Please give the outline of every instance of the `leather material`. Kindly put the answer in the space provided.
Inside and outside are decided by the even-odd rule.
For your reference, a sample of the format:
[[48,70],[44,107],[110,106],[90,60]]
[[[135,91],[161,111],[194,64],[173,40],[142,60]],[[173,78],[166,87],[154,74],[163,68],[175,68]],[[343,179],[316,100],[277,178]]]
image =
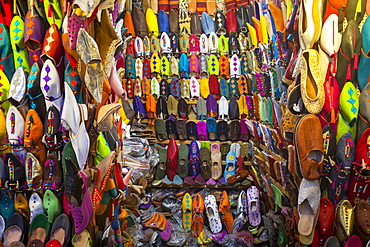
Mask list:
[[198,14],[196,13],[192,13],[191,16],[191,23],[190,21],[191,30],[192,34],[200,36],[203,32],[201,20]]
[[229,115],[230,119],[237,119],[239,118],[239,114],[238,103],[236,97],[231,97],[229,104]]
[[232,10],[228,10],[226,14],[226,18],[227,20],[226,25],[227,23],[227,29],[229,33],[237,33],[238,31],[238,26],[237,19],[235,14]]
[[184,53],[188,53],[189,51],[189,35],[187,33],[183,32],[180,35],[179,39],[180,43],[179,44],[180,48],[180,52]]
[[179,33],[179,18],[178,13],[176,13],[175,9],[171,9],[169,15],[169,28],[171,33]]
[[166,13],[162,10],[161,9],[158,13],[158,21],[159,31],[160,33],[164,32],[168,34],[170,33],[169,22],[169,18]]
[[239,7],[236,14],[238,26],[238,31],[243,33],[247,33],[248,30],[246,24],[248,21],[247,11],[246,10],[244,6]]
[[170,94],[170,85],[166,79],[162,79],[159,85],[159,93],[160,91],[159,95],[164,97],[167,98]]
[[226,27],[226,19],[222,11],[217,11],[215,19],[215,25],[216,33],[220,35],[226,35],[227,32]]
[[215,27],[214,22],[211,16],[209,15],[205,12],[202,13],[202,18],[201,18],[203,30],[206,35],[208,35],[213,32],[215,32]]
[[178,109],[179,117],[185,120],[186,122],[188,119],[188,106],[185,100],[186,99],[180,98],[178,104]]
[[200,51],[200,47],[199,40],[196,35],[192,34],[191,36],[190,34],[189,43],[189,51],[192,53],[196,53],[197,55]]
[[171,49],[172,53],[176,54],[180,52],[180,46],[178,33],[171,33],[170,38],[171,45]]
[[231,33],[229,37],[229,41],[228,39],[229,45],[229,52],[231,55],[238,54],[239,54],[239,43],[235,33]]
[[5,186],[9,188],[10,189],[20,189],[21,185],[23,185],[25,181],[25,170],[24,166],[18,158],[12,153],[7,153],[4,160],[5,164],[5,170],[8,175],[8,181],[5,181]]
[[158,118],[162,118],[164,119],[168,117],[168,113],[166,99],[162,96],[161,96],[157,99],[156,108],[157,112],[157,116]]
[[[323,147],[322,130],[320,122],[318,118],[315,115],[309,114],[301,118],[297,124],[295,131],[295,141],[300,167],[303,177],[309,180],[313,180],[317,179],[321,176],[323,163]],[[315,153],[315,156],[310,156],[311,151]]]

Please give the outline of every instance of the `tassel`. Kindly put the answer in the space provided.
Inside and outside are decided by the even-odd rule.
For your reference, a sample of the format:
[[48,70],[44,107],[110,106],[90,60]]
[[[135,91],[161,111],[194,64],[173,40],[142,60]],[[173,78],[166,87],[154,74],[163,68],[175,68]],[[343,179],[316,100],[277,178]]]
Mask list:
[[346,81],[345,82],[347,82],[349,80],[351,80],[351,64],[349,64],[347,68]]
[[55,191],[57,189],[56,182],[54,181],[52,186],[52,190]]
[[344,185],[344,190],[346,190],[347,192],[348,188],[348,183],[347,181]]
[[333,65],[332,63],[333,68],[332,73],[335,74],[337,73],[337,55],[335,52],[333,55]]
[[355,54],[354,57],[354,69],[358,69],[358,54]]
[[53,15],[53,11],[52,6],[53,5],[49,4],[48,9],[48,17],[52,17]]

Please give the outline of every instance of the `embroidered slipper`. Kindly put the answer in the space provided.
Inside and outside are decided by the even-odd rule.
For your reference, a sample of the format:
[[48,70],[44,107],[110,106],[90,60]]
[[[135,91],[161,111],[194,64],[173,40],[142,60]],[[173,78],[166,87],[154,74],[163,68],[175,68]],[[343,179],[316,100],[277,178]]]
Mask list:
[[171,42],[169,37],[167,33],[166,32],[162,32],[160,39],[160,44],[161,52],[162,54],[167,53],[171,53]]
[[28,53],[27,49],[24,43],[24,22],[21,17],[17,16],[14,16],[11,23],[10,28],[10,38],[11,44],[13,51],[13,55],[15,68],[17,68],[21,67],[28,73],[30,69],[30,67]]
[[221,35],[225,35],[227,34],[226,25],[226,19],[222,11],[217,11],[215,19],[215,22],[216,34]]
[[236,95],[234,96],[239,96],[239,85],[237,79],[234,77],[232,77],[229,81],[229,87],[230,95],[232,96]]
[[196,53],[197,55],[200,51],[200,47],[199,40],[196,35],[192,34],[191,36],[190,34],[189,41],[189,51],[192,53]]
[[26,75],[22,67],[19,67],[15,72],[11,80],[9,89],[8,93],[8,97],[7,99],[11,104],[15,106],[19,106],[21,104],[24,97],[26,93]]
[[180,97],[186,99],[190,99],[190,89],[189,80],[184,78],[180,80]]
[[221,35],[218,39],[218,50],[221,56],[222,55],[228,55],[229,53],[229,49],[228,42],[227,38],[223,35]]
[[235,54],[231,57],[230,66],[230,76],[233,77],[239,78],[241,74],[240,66],[240,62],[239,58],[237,54]]
[[40,59],[42,47],[42,43],[44,39],[45,34],[45,30],[43,25],[39,17],[35,14],[32,17],[32,12],[30,9],[27,13],[25,20],[25,30],[24,43],[26,46],[29,52],[30,64],[37,62],[41,65],[43,64],[42,63]]
[[180,75],[179,70],[179,61],[175,56],[171,56],[169,61],[170,63],[170,73],[171,77],[175,76],[178,77]]
[[151,94],[152,94],[157,97],[161,96],[160,95],[160,86],[158,81],[154,76],[151,80],[150,88],[151,90]]
[[143,77],[143,67],[142,60],[139,58],[138,57],[135,61],[135,66],[136,78],[140,79],[141,81]]
[[219,67],[220,75],[221,76],[227,79],[228,78],[230,78],[230,64],[228,59],[226,55],[221,55],[219,58],[219,63],[220,69]]
[[209,34],[208,45],[209,53],[213,54],[214,53],[218,53],[218,39],[217,35],[213,32]]
[[192,198],[189,193],[186,193],[182,200],[182,218],[183,226],[185,231],[189,231],[191,230],[192,222]]
[[200,65],[199,60],[196,54],[194,53],[192,53],[189,59],[189,75],[190,77],[194,77],[199,78],[200,72]]
[[162,56],[161,59],[161,67],[160,65],[161,71],[161,76],[166,79],[170,77],[170,71],[169,62],[166,56]]
[[160,60],[161,62],[160,58],[157,53],[153,53],[150,60],[150,69],[153,76],[156,77],[156,75],[160,74]]
[[236,33],[231,33],[229,36],[228,44],[229,46],[229,52],[231,55],[238,54],[239,54],[239,44],[238,40],[236,36]]
[[200,76],[203,77],[208,77],[208,62],[209,58],[208,55],[204,54],[201,54],[200,59]]
[[189,34],[185,33],[187,32],[182,32],[180,35],[180,36],[179,40],[180,52],[184,53],[188,53],[189,51],[190,46],[189,45]]
[[211,54],[208,61],[208,65],[209,75],[213,75],[211,74],[218,76],[219,74],[220,67],[219,62],[219,60],[218,60],[216,55],[212,54],[212,56]]
[[160,89],[160,96],[162,96],[167,99],[167,98],[170,94],[170,83],[171,83],[170,79],[166,80],[167,79],[162,79],[159,85]]
[[170,34],[171,50],[173,54],[177,54],[180,53],[180,42],[179,38],[178,33],[172,33]]
[[180,92],[181,90],[179,81],[181,81],[177,78],[173,77],[171,80],[170,87],[170,95],[176,98],[179,98],[180,96]]
[[126,66],[126,70],[125,74],[127,79],[129,78],[134,79],[136,78],[136,74],[135,63],[134,56],[132,54],[128,54],[126,57],[126,61],[125,62]]
[[146,78],[150,78],[151,76],[151,72],[150,59],[146,58],[143,61],[143,77]]
[[209,41],[207,36],[203,33],[202,33],[200,37],[200,42],[199,40],[200,46],[200,52],[204,54],[208,54],[209,50],[209,46],[208,43]]
[[198,81],[195,77],[191,77],[190,82],[190,94],[192,99],[196,99],[200,97],[200,86]]
[[219,82],[219,86],[220,94],[221,97],[224,97],[228,99],[230,96],[229,90],[229,86],[227,80],[225,78],[221,78]]

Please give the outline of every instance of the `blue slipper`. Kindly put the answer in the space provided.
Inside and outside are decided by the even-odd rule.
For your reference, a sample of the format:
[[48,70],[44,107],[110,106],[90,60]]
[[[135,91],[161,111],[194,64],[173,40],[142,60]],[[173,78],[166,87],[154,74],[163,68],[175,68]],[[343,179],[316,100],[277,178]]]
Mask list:
[[218,136],[217,135],[217,123],[215,119],[213,118],[208,118],[206,122],[207,126],[207,130],[209,139],[210,141],[214,141],[217,140]]

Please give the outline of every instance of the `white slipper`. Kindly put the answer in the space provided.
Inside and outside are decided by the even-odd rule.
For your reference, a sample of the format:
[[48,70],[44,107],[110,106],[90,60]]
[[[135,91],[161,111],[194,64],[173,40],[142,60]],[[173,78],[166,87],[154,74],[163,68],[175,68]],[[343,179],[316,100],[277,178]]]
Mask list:
[[200,86],[199,82],[195,77],[191,77],[190,82],[190,90],[191,98],[194,99],[198,99],[200,96]]
[[81,118],[80,109],[77,102],[73,92],[69,85],[65,82],[64,84],[65,92],[65,97],[62,114],[61,115],[61,122],[64,127],[69,131],[72,138],[77,135],[78,129],[81,122]]
[[48,59],[49,60],[46,60],[41,70],[40,77],[40,87],[45,99],[46,109],[47,109],[53,104],[57,107],[60,112],[62,110],[63,102],[63,97],[62,90],[60,86],[60,78],[57,70],[52,60]]
[[23,117],[20,112],[19,112],[15,106],[11,106],[8,111],[6,119],[6,127],[8,136],[8,140],[11,145],[15,146],[19,146],[23,141],[25,125],[25,121]]
[[229,119],[228,115],[229,105],[227,100],[223,95],[220,99],[219,104],[219,118],[227,121]]
[[232,145],[231,143],[230,150],[233,150],[235,152],[236,158],[240,156],[240,144],[236,143],[233,143]]
[[218,209],[216,201],[216,198],[212,195],[207,195],[205,198],[204,202],[205,206],[205,210],[207,215],[210,226],[210,228],[213,233],[217,233],[221,232],[222,228],[222,224],[221,220],[219,216]]
[[24,71],[23,67],[19,67],[14,73],[10,83],[10,86],[8,94],[8,98],[9,102],[15,106],[18,106],[21,102],[26,92],[26,75]]
[[240,70],[240,60],[237,54],[235,54],[231,57],[230,62],[230,76],[233,77],[239,78],[241,73]]

